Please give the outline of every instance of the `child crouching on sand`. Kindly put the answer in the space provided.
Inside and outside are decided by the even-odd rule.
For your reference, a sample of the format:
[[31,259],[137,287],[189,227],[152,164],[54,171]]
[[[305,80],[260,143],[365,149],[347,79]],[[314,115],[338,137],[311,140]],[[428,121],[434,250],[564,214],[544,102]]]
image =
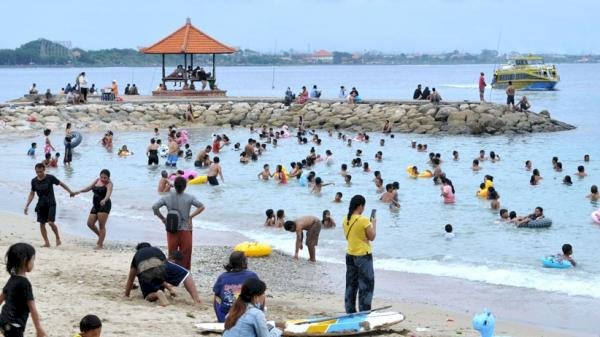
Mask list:
[[39,314],[36,307],[31,284],[25,275],[33,270],[35,257],[35,249],[30,245],[26,243],[17,243],[10,246],[5,256],[6,269],[10,276],[0,295],[0,304],[6,302],[2,308],[0,314],[0,332],[7,337],[23,337],[28,317],[30,313],[37,333],[37,337],[47,336],[40,323]]
[[102,323],[99,317],[95,315],[90,314],[83,317],[80,322],[79,327],[80,325],[80,332],[73,337],[101,337]]

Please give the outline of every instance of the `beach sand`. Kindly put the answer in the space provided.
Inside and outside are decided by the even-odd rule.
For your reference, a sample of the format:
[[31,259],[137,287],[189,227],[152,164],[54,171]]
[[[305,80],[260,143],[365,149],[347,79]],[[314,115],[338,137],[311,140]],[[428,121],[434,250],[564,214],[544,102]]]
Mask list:
[[[22,241],[33,244],[37,251],[34,271],[29,274],[38,308],[41,314],[42,324],[49,336],[71,336],[78,331],[79,320],[86,314],[96,314],[103,319],[103,336],[197,336],[194,323],[215,321],[212,305],[212,283],[223,270],[222,266],[231,251],[230,246],[201,246],[194,249],[193,274],[204,304],[195,307],[184,289],[178,289],[178,295],[167,308],[143,300],[139,291],[134,289],[130,298],[123,297],[123,290],[130,262],[134,252],[133,244],[115,244],[109,242],[104,251],[93,251],[94,241],[63,235],[63,245],[58,248],[39,248],[42,243],[38,228],[32,217],[1,211],[0,216],[0,251],[4,254],[10,244]],[[343,275],[343,265],[334,265],[323,263],[312,264],[304,260],[296,261],[284,254],[276,252],[267,258],[251,259],[249,263],[251,269],[258,273],[268,286],[267,317],[273,320],[291,319],[317,315],[331,315],[343,311],[343,284],[340,280]],[[474,313],[461,312],[426,303],[420,303],[412,299],[404,302],[383,298],[376,288],[374,307],[391,305],[406,316],[406,320],[381,335],[391,336],[479,336],[471,327],[471,319]],[[573,336],[581,334],[547,330],[540,326],[509,322],[497,318],[496,336]],[[26,336],[34,335],[34,328],[30,318],[27,327]],[[4,274],[3,282],[9,275]]]

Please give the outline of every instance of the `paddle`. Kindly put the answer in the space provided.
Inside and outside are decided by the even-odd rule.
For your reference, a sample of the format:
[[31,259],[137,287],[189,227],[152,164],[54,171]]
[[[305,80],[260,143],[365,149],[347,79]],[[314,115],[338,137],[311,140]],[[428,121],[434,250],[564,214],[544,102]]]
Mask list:
[[349,314],[345,314],[337,316],[321,318],[309,319],[299,322],[294,323],[294,325],[299,325],[315,323],[344,318],[367,314],[377,311],[379,311],[391,308],[393,306],[385,306],[381,307],[365,311],[358,312]]

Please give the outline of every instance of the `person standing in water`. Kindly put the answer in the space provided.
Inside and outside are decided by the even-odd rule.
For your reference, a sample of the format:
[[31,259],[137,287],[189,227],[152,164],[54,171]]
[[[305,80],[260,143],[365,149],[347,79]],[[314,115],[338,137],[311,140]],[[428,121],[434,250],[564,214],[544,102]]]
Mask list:
[[148,165],[157,165],[159,164],[159,160],[158,155],[159,144],[156,143],[156,139],[155,138],[151,138],[150,143],[147,149]]
[[374,275],[372,249],[371,242],[375,240],[376,234],[376,219],[373,212],[370,219],[362,215],[364,211],[366,202],[365,198],[361,195],[354,195],[350,202],[348,213],[343,222],[343,230],[347,242],[346,257],[346,277],[345,300],[345,307],[346,313],[353,313],[357,312],[356,303],[358,294],[358,311],[366,311],[371,309],[375,280]]
[[[106,235],[106,225],[112,204],[110,199],[113,189],[113,184],[110,178],[110,171],[106,169],[101,170],[99,178],[95,179],[90,185],[83,189],[74,193],[76,195],[91,191],[93,192],[93,204],[87,221],[87,225],[98,237],[96,248],[98,250],[103,249],[103,245]],[[96,222],[98,223],[98,227],[96,227]]]
[[158,189],[158,193],[165,193],[170,192],[172,185],[168,178],[168,172],[164,169],[161,173],[161,179],[159,180]]
[[210,165],[208,169],[207,175],[207,179],[209,184],[214,186],[219,185],[219,183],[217,177],[218,176],[220,177],[222,182],[224,181],[222,170],[219,157],[215,156],[213,159],[213,161]]
[[51,135],[51,130],[49,129],[45,129],[43,133],[44,133],[45,139],[45,143],[44,152],[45,154],[50,153],[53,151],[56,151],[51,142],[49,138],[50,133]]
[[56,202],[54,194],[53,185],[59,185],[64,189],[72,196],[74,195],[70,188],[54,176],[46,173],[44,164],[38,162],[35,166],[36,177],[31,180],[31,189],[24,210],[24,214],[28,215],[28,208],[34,197],[37,193],[38,201],[35,210],[37,214],[37,221],[40,225],[41,234],[44,241],[43,247],[50,247],[47,232],[45,225],[48,223],[55,235],[56,239],[56,244],[58,247],[61,243],[57,225],[55,224],[56,208]]

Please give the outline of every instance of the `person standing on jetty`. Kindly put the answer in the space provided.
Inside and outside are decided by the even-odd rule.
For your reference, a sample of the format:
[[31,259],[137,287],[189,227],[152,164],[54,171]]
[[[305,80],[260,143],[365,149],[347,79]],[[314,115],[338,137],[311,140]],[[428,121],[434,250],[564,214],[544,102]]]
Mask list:
[[479,87],[479,92],[480,102],[484,102],[484,96],[485,88],[487,85],[485,81],[484,74],[485,73],[481,72],[480,75],[478,87]]
[[[167,231],[168,252],[172,252],[178,250],[182,252],[183,256],[182,266],[187,269],[191,269],[192,242],[193,244],[192,236],[193,226],[192,219],[204,211],[204,205],[193,196],[184,192],[187,184],[185,178],[181,177],[177,177],[174,182],[175,192],[171,192],[168,196],[163,197],[152,206],[155,215],[165,224]],[[176,228],[168,228],[168,221],[178,221]],[[163,207],[167,207],[168,212],[166,218],[159,210]],[[191,206],[197,208],[191,213]]]
[[[110,178],[110,171],[107,169],[102,169],[99,176],[92,183],[85,188],[73,194],[76,195],[92,191],[93,193],[92,207],[87,221],[87,225],[98,237],[97,244],[95,249],[98,250],[103,249],[103,245],[106,235],[106,225],[112,204],[110,199],[113,189],[113,184]],[[96,227],[96,222],[98,222],[98,227]]]
[[309,261],[316,262],[316,247],[318,244],[319,235],[322,227],[321,221],[319,218],[312,216],[304,216],[292,221],[286,221],[284,224],[284,230],[291,232],[296,233],[296,239],[294,259],[298,259],[298,253],[303,247],[302,243],[304,235],[304,231],[306,231],[306,238],[305,243],[308,248],[309,254]]
[[507,99],[506,101],[509,108],[514,111],[515,107],[515,102],[514,98],[515,94],[515,90],[512,84],[512,81],[508,81],[508,86],[506,90]]
[[373,211],[370,219],[362,215],[364,211],[366,202],[365,198],[361,195],[355,195],[351,199],[347,216],[343,219],[343,229],[345,237],[347,241],[346,266],[346,276],[345,307],[346,313],[353,313],[357,312],[356,305],[356,298],[358,293],[358,311],[366,311],[371,309],[371,304],[373,296],[375,279],[374,275],[372,251],[371,241],[375,240],[376,234],[376,219]]
[[82,94],[83,102],[86,103],[87,103],[88,88],[88,83],[86,78],[86,74],[87,73],[83,72],[79,75],[78,80],[80,91],[81,96]]
[[59,246],[61,242],[58,229],[55,223],[56,207],[56,202],[53,189],[53,185],[59,185],[69,193],[71,197],[75,195],[74,194],[69,187],[52,175],[45,173],[45,166],[41,163],[35,164],[36,177],[31,180],[31,189],[24,210],[24,214],[28,215],[28,208],[37,192],[38,200],[35,210],[37,214],[37,221],[40,225],[40,229],[44,243],[43,247],[50,247],[50,245],[45,225],[47,223],[49,224],[56,237],[56,245]]

